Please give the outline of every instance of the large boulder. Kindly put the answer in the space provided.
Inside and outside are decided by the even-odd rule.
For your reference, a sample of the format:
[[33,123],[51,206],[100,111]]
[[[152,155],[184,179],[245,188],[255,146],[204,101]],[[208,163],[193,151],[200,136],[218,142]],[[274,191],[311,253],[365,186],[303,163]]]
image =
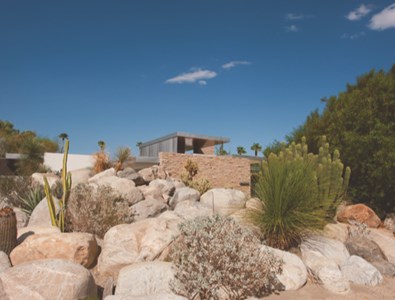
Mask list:
[[364,259],[358,256],[353,255],[349,257],[346,263],[341,266],[341,271],[345,279],[357,284],[371,286],[375,286],[381,284],[383,280],[382,276],[378,270]]
[[351,256],[352,255],[356,255],[361,257],[378,269],[382,275],[391,276],[395,276],[395,266],[389,262],[384,254],[380,248],[376,243],[365,236],[357,236],[348,238],[345,244]]
[[97,268],[99,273],[103,276],[111,276],[116,278],[119,272],[123,267],[134,263],[146,261],[151,261],[158,257],[161,253],[179,234],[178,227],[177,227],[179,220],[159,218],[150,218],[130,224],[123,224],[112,227],[104,236],[102,251],[99,257]]
[[160,179],[156,179],[152,181],[149,184],[150,187],[154,187],[160,190],[161,195],[164,195],[173,196],[173,195],[175,191],[175,186],[173,181],[169,180]]
[[0,273],[6,270],[11,267],[11,266],[8,255],[2,251],[0,251]]
[[137,221],[152,217],[154,217],[158,215],[164,211],[167,210],[167,205],[161,200],[160,200],[153,198],[148,198],[130,207],[130,215],[132,215],[134,220]]
[[[187,298],[174,294],[164,293],[160,293],[158,294],[154,294],[143,296],[138,296],[118,295],[112,295],[108,296],[103,300],[187,300]],[[255,300],[253,299],[248,299],[251,300]]]
[[141,175],[136,172],[133,168],[128,167],[123,170],[117,172],[117,176],[121,178],[125,178],[131,180],[135,183],[136,186],[140,186],[145,184],[145,181]]
[[92,177],[88,180],[88,183],[97,183],[97,181],[103,178],[108,177],[116,176],[116,172],[114,168],[109,168],[111,169],[104,170],[104,171],[97,174]]
[[379,227],[381,223],[380,219],[372,209],[367,206],[363,204],[357,204],[346,206],[337,213],[337,220],[340,222],[353,224],[351,223],[355,222],[367,225],[368,227],[375,228]]
[[395,264],[395,240],[394,236],[392,232],[385,229],[370,229],[369,238],[377,244],[383,252],[384,254],[387,258],[390,263]]
[[18,246],[11,252],[10,257],[13,266],[32,261],[44,259],[66,259],[82,265],[86,267],[90,267],[97,257],[98,251],[97,243],[93,235],[88,233],[76,233],[35,234],[28,237]]
[[302,243],[301,246],[302,259],[307,268],[320,280],[325,288],[332,292],[340,294],[347,294],[350,290],[350,286],[348,281],[344,277],[338,266],[334,260],[326,257],[319,251],[312,249],[305,244]]
[[110,186],[117,195],[128,201],[129,205],[136,204],[144,199],[143,195],[139,189],[135,187],[135,183],[132,181],[124,178],[120,178],[115,176],[110,176],[98,179],[95,183],[99,186]]
[[[46,197],[44,199],[39,202],[39,203],[34,209],[31,214],[28,224],[29,227],[33,226],[37,226],[52,227],[52,224],[49,211],[48,204]],[[59,200],[54,197],[53,197],[56,209],[58,210],[59,208],[58,201]]]
[[22,210],[23,209],[17,207],[13,207],[13,209],[15,213],[17,221],[17,226],[18,230],[24,227],[28,224],[29,218],[28,214]]
[[91,168],[84,168],[80,169],[72,170],[70,171],[72,179],[72,183],[73,187],[79,184],[86,184],[92,175],[92,171]]
[[193,219],[197,217],[209,216],[213,215],[213,213],[212,209],[204,205],[200,202],[198,202],[194,200],[186,200],[178,203],[174,209],[174,213],[183,219]]
[[221,188],[216,188],[208,191],[200,197],[200,202],[207,207],[211,208],[214,212],[219,214],[223,216],[228,216],[238,210],[242,209],[246,207],[246,198],[244,193],[238,190]]
[[333,223],[335,224],[330,223],[325,226],[323,230],[323,235],[329,238],[337,240],[343,243],[346,241],[349,235],[349,225],[342,223]]
[[282,273],[276,275],[277,279],[283,284],[286,290],[295,290],[299,289],[304,286],[307,281],[308,274],[306,267],[301,259],[296,255],[289,252],[283,251],[278,249],[272,248],[266,246],[262,246],[269,248],[273,253],[276,257],[283,261]]
[[49,185],[51,187],[58,181],[60,180],[60,177],[54,174],[48,173],[34,173],[31,175],[32,183],[32,184],[36,185],[40,185],[44,186],[44,177],[46,177]]
[[304,240],[301,245],[304,249],[308,249],[319,252],[325,257],[329,259],[334,261],[339,266],[345,263],[348,259],[350,255],[347,249],[343,243],[337,240],[332,239],[317,235]]
[[155,261],[153,262],[143,262],[130,265],[125,267],[120,270],[115,291],[115,295],[126,295],[131,297],[142,296],[147,296],[157,294],[172,294],[169,284],[174,278],[174,271],[172,268],[172,263],[166,262]]
[[189,187],[183,187],[175,190],[174,196],[170,199],[169,203],[170,207],[174,209],[178,203],[188,200],[194,201],[198,201],[200,197],[200,195],[198,191]]
[[20,244],[28,237],[34,234],[56,234],[60,233],[60,229],[58,227],[54,226],[29,226],[19,229],[18,228],[18,233],[17,240],[18,244]]
[[0,273],[0,283],[3,287],[2,292],[1,299],[13,299],[48,300],[57,299],[68,300],[83,299],[87,297],[97,297],[97,288],[90,272],[82,266],[70,261],[69,260],[41,260],[15,266]]

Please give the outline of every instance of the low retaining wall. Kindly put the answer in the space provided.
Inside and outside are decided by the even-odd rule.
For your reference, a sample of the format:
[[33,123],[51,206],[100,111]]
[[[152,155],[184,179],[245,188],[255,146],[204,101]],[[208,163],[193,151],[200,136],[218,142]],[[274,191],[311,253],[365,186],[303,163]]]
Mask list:
[[197,178],[204,178],[208,180],[213,188],[233,188],[243,191],[248,197],[250,194],[250,180],[251,176],[250,165],[251,164],[249,159],[230,156],[220,156],[196,154],[181,154],[177,153],[161,152],[159,156],[160,165],[168,172],[171,177],[180,178],[181,174],[184,170],[184,166],[187,160],[189,159],[197,163],[199,169],[198,171]]

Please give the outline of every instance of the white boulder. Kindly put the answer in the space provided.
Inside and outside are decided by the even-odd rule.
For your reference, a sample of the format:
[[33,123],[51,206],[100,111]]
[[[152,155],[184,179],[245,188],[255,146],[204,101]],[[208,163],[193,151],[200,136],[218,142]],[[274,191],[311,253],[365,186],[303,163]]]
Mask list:
[[371,286],[375,286],[381,284],[383,280],[383,277],[377,269],[372,265],[362,258],[358,256],[353,255],[349,257],[346,263],[341,266],[341,271],[345,279],[357,284]]
[[219,214],[223,216],[228,216],[238,210],[242,209],[246,207],[246,198],[244,193],[238,190],[221,188],[216,188],[208,191],[200,197],[200,202],[207,207],[212,209],[214,212]]
[[198,191],[189,187],[183,187],[175,190],[174,196],[170,199],[169,203],[170,207],[175,208],[175,206],[179,203],[183,201],[189,200],[194,201],[198,201],[200,197],[200,195]]

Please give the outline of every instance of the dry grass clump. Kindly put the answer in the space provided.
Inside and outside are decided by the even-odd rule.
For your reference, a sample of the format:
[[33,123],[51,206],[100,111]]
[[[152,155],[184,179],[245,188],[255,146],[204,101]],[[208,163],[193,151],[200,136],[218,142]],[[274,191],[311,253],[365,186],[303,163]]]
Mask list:
[[102,186],[96,188],[86,184],[80,184],[72,189],[69,200],[66,212],[66,231],[85,232],[92,233],[102,238],[107,231],[112,227],[119,224],[127,223],[131,223],[133,219],[129,212],[128,202],[116,194],[111,187],[107,186],[102,187]]
[[173,291],[190,299],[218,299],[226,294],[226,299],[244,299],[250,296],[262,297],[269,294],[275,290],[282,288],[275,275],[281,272],[282,263],[271,252],[262,249],[259,241],[251,232],[237,224],[233,219],[217,216],[202,217],[187,221],[180,225],[181,236],[175,243],[174,250],[171,256],[175,267],[175,280],[170,284]]
[[94,157],[94,163],[93,170],[95,174],[102,172],[105,170],[110,168],[111,166],[111,165],[108,154],[107,154],[104,152],[98,152],[93,155]]

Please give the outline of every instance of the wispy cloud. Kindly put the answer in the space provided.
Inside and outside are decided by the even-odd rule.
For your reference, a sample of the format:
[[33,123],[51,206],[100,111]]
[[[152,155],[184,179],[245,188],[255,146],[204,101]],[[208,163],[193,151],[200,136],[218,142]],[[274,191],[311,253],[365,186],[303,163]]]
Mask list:
[[300,20],[309,18],[313,18],[315,16],[311,15],[306,15],[301,13],[299,14],[292,13],[288,13],[285,15],[285,19],[291,21]]
[[369,28],[373,30],[383,30],[395,27],[395,3],[392,4],[384,9],[379,13],[374,15],[371,19],[369,24]]
[[287,32],[298,32],[299,30],[299,28],[295,25],[289,25],[291,26],[286,26],[285,29]]
[[222,65],[223,70],[224,69],[230,69],[238,65],[250,65],[251,63],[252,62],[244,61],[232,61],[230,62]]
[[352,11],[347,14],[346,18],[351,21],[354,21],[362,19],[364,16],[368,15],[371,11],[371,9],[367,6],[363,4],[362,3],[359,7]]
[[198,69],[190,72],[184,73],[181,74],[175,77],[169,79],[164,82],[166,83],[173,84],[192,83],[197,82],[201,85],[206,85],[207,83],[206,79],[211,79],[217,76],[217,73],[213,71],[207,70]]
[[345,33],[340,37],[343,39],[349,39],[353,40],[364,36],[367,34],[363,31],[360,32],[352,34]]

